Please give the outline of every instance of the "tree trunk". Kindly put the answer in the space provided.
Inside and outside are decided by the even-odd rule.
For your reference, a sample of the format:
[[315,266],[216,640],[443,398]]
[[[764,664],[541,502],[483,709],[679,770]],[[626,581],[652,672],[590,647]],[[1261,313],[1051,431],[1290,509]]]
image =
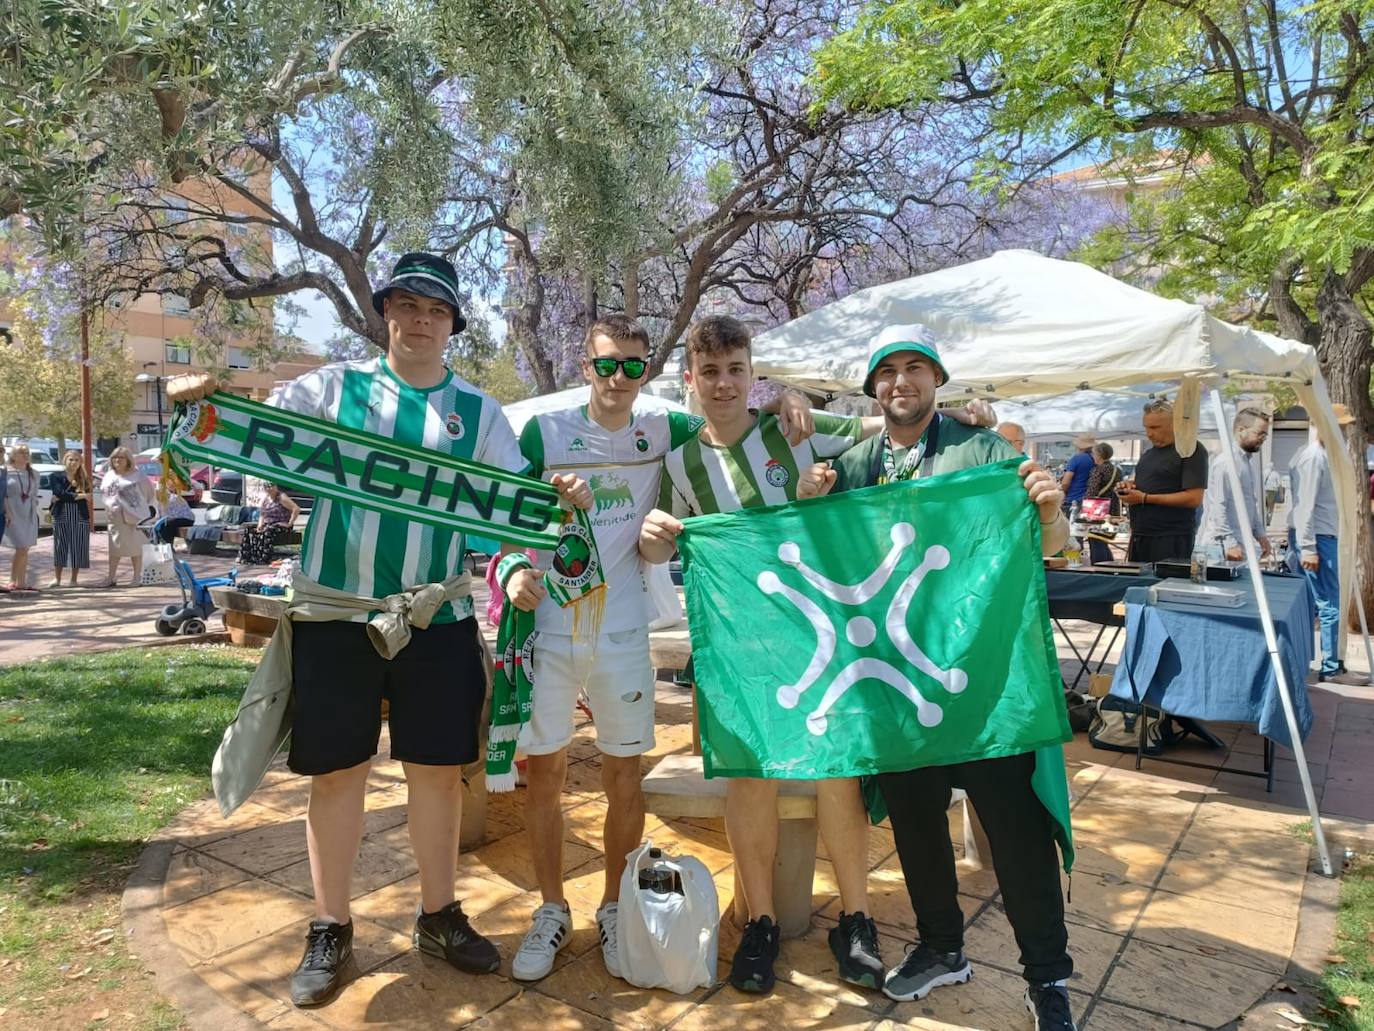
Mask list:
[[516,280],[520,294],[520,303],[509,310],[508,323],[510,335],[526,360],[535,383],[535,391],[539,396],[557,391],[554,364],[540,344],[539,333],[544,309],[545,291],[541,274],[537,266],[523,249],[515,249]]
[[[1374,537],[1371,533],[1369,492],[1365,458],[1370,426],[1374,426],[1374,406],[1370,398],[1371,345],[1374,341],[1374,328],[1358,309],[1341,276],[1328,272],[1318,294],[1316,303],[1320,329],[1317,352],[1332,399],[1346,405],[1357,420],[1347,429],[1347,444],[1356,472],[1358,526],[1360,530],[1356,544],[1356,589],[1360,591],[1366,614],[1374,613]],[[1359,631],[1358,613],[1353,605],[1347,622],[1350,630]]]

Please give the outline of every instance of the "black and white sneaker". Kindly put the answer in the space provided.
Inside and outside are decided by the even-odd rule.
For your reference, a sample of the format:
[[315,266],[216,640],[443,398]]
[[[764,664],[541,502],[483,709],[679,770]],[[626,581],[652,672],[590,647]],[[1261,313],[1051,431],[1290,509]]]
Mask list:
[[305,951],[302,959],[290,978],[290,994],[293,1004],[298,1007],[309,1007],[321,1005],[329,1001],[343,984],[343,968],[352,955],[353,923],[339,924],[321,920],[312,920],[309,926]]
[[780,942],[780,931],[769,916],[763,916],[746,924],[742,938],[732,960],[730,982],[737,990],[757,994],[771,993],[775,985],[774,964],[779,954]]
[[570,911],[565,903],[545,903],[533,911],[531,929],[527,932],[515,955],[512,966],[512,978],[521,981],[536,981],[548,975],[552,969],[558,952],[570,941],[572,932]]
[[902,963],[888,972],[883,983],[883,994],[897,1001],[910,1001],[922,999],[937,987],[965,983],[971,979],[972,969],[961,950],[947,953],[938,952],[922,943],[916,943],[915,947],[910,949]]
[[846,982],[869,988],[878,988],[883,984],[885,972],[880,953],[876,926],[873,920],[861,912],[850,914],[842,912],[837,926],[828,932],[828,944],[837,961],[840,978]]
[[500,956],[494,944],[473,929],[459,902],[454,901],[431,915],[418,910],[412,941],[420,951],[444,960],[463,972],[478,974],[495,972],[500,966]]
[[1028,983],[1024,998],[1028,1010],[1033,1018],[1035,1031],[1077,1031],[1072,1015],[1068,990],[1061,981],[1041,984]]

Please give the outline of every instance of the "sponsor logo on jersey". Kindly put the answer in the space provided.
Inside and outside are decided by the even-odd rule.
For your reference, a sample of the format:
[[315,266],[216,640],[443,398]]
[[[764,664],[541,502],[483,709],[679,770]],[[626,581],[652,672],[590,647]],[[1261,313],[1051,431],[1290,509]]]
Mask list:
[[634,499],[631,486],[627,480],[612,473],[592,475],[588,483],[596,500],[596,512],[599,513],[608,509],[634,505]]

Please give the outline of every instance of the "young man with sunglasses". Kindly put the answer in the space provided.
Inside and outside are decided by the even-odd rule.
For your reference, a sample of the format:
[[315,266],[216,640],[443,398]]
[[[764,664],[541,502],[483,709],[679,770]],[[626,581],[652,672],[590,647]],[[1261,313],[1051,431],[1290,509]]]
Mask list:
[[[609,315],[589,327],[582,372],[592,388],[587,405],[537,416],[525,425],[519,443],[536,476],[576,473],[591,485],[594,501],[591,517],[608,587],[599,641],[576,639],[570,615],[546,598],[539,569],[515,571],[502,586],[514,605],[527,609],[537,605],[533,667],[538,675],[532,715],[518,743],[527,760],[526,822],[535,874],[543,900],[513,961],[512,972],[517,980],[534,981],[546,976],[571,935],[571,913],[564,894],[562,869],[564,824],[561,801],[579,691],[586,691],[594,718],[608,808],[604,826],[606,884],[596,916],[606,970],[619,977],[616,919],[619,887],[627,853],[640,844],[645,820],[639,757],[655,746],[654,675],[649,653],[648,624],[651,614],[638,545],[640,525],[657,500],[662,457],[695,435],[704,420],[684,412],[653,410],[635,404],[648,367],[649,337],[638,323],[624,315]],[[778,404],[782,425],[799,441],[812,430],[806,400],[788,392]]]

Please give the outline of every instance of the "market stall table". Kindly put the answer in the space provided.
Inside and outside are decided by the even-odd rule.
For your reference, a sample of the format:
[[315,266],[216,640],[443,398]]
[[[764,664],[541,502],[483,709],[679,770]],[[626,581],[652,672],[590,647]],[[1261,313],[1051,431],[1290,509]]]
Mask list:
[[[1114,610],[1124,598],[1128,589],[1148,586],[1157,582],[1154,576],[1109,571],[1102,567],[1087,566],[1077,569],[1051,570],[1045,571],[1049,611],[1052,621],[1080,664],[1080,668],[1069,688],[1076,688],[1085,674],[1091,672],[1091,662],[1097,658],[1097,673],[1101,671],[1125,624],[1124,618]],[[1097,624],[1099,629],[1085,653],[1081,652],[1062,624],[1062,620],[1079,620]],[[1099,646],[1108,628],[1114,632],[1099,653]]]
[[[1213,585],[1241,590],[1244,603],[1237,607],[1168,601],[1150,602],[1148,588],[1138,586],[1126,591],[1126,643],[1113,680],[1110,694],[1182,717],[1254,724],[1265,739],[1265,771],[1228,770],[1267,779],[1271,791],[1273,779],[1272,742],[1291,748],[1293,744],[1264,637],[1254,587],[1245,573],[1238,579]],[[1268,573],[1264,581],[1277,635],[1280,656],[1291,692],[1299,730],[1304,739],[1310,730],[1313,717],[1305,682],[1314,654],[1314,605],[1303,578]],[[1150,756],[1158,761],[1215,769],[1221,766]],[[1137,751],[1137,769],[1145,756]]]

